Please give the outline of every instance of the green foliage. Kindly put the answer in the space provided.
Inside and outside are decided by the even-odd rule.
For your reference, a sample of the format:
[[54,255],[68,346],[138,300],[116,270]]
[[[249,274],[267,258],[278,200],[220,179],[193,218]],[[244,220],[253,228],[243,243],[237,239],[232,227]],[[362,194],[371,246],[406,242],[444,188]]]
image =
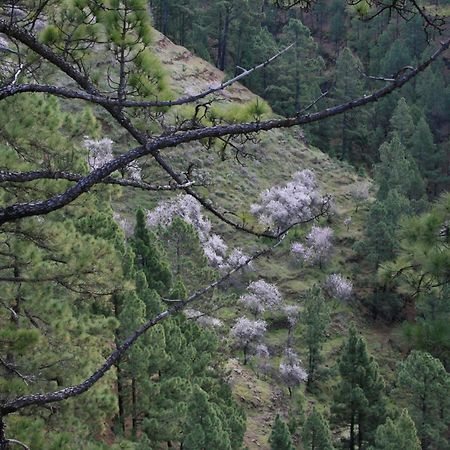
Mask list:
[[292,439],[288,427],[284,421],[280,418],[279,414],[277,414],[272,430],[269,440],[271,450],[293,450]]
[[450,418],[450,403],[448,393],[450,389],[450,377],[440,361],[434,358],[430,354],[413,350],[406,360],[401,363],[397,371],[397,381],[399,398],[405,403],[416,426],[418,435],[423,449],[428,450],[448,449],[449,445],[446,435],[448,425]]
[[370,450],[421,450],[420,442],[417,436],[417,432],[413,421],[409,415],[407,409],[403,409],[400,416],[394,420],[387,418],[386,423],[379,426],[376,431],[374,446],[370,447]]
[[308,358],[307,371],[308,375],[307,384],[307,388],[310,389],[316,380],[319,367],[323,359],[321,352],[323,345],[327,338],[327,331],[330,321],[330,308],[320,290],[316,288],[307,293],[304,305],[304,309],[301,315],[302,331],[304,342],[308,349]]
[[187,223],[178,217],[175,217],[170,225],[161,229],[158,233],[165,251],[168,257],[172,271],[173,277],[182,280],[189,293],[201,286],[208,283],[213,279],[214,274],[213,270],[209,268],[207,259],[205,255],[199,239],[198,234],[192,225]]
[[335,450],[332,444],[331,435],[328,423],[321,413],[315,408],[314,408],[307,418],[304,426],[302,430],[302,441],[304,450]]
[[429,212],[416,217],[409,218],[403,222],[398,238],[400,243],[400,250],[398,256],[393,262],[384,264],[379,273],[381,280],[403,295],[415,300],[417,305],[418,319],[415,324],[408,325],[406,330],[408,335],[412,340],[412,345],[429,352],[439,357],[447,367],[450,360],[448,340],[448,327],[444,324],[448,323],[450,315],[448,275],[448,269],[450,261],[448,223],[450,212],[450,197],[447,193],[435,203]]
[[341,379],[335,391],[333,409],[334,416],[337,423],[349,427],[350,434],[349,449],[354,450],[357,444],[365,446],[373,441],[375,431],[378,425],[384,422],[386,411],[386,403],[384,395],[384,382],[376,362],[368,353],[365,341],[358,335],[353,325],[349,331],[348,338],[344,346],[338,365]]
[[150,289],[154,289],[161,295],[167,295],[172,283],[172,277],[168,262],[163,259],[163,253],[158,244],[157,239],[154,233],[146,228],[144,212],[138,209],[136,216],[136,224],[133,239],[133,248],[135,255],[135,263],[137,268],[141,269],[144,273]]

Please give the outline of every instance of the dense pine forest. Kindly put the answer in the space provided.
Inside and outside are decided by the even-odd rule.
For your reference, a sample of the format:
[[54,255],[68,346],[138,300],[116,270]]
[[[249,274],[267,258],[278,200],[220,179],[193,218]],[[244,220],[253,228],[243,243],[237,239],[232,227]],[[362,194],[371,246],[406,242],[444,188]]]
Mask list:
[[173,448],[183,450],[450,450],[450,75],[449,0],[0,0],[0,450],[156,450]]

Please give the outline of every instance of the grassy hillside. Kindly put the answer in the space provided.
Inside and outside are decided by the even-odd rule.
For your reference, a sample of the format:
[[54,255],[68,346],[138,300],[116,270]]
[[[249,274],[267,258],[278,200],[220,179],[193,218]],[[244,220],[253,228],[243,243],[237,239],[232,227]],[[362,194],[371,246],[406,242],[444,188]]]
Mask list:
[[[256,142],[248,142],[244,150],[253,156],[241,159],[241,164],[230,152],[224,160],[215,148],[207,149],[198,144],[163,150],[165,154],[179,172],[185,171],[191,162],[208,179],[208,186],[198,188],[216,204],[242,218],[246,217],[250,205],[257,200],[260,192],[273,185],[287,182],[295,171],[307,168],[316,172],[322,193],[332,194],[335,204],[334,213],[327,221],[334,231],[335,252],[331,263],[322,270],[315,268],[301,268],[290,255],[290,242],[293,238],[289,237],[273,256],[258,261],[253,272],[244,276],[253,281],[260,278],[279,285],[287,304],[301,304],[301,293],[316,284],[323,281],[327,274],[338,272],[351,278],[355,273],[364,272],[352,252],[352,246],[361,236],[365,206],[355,210],[355,203],[351,193],[352,184],[371,181],[357,174],[351,166],[331,158],[306,142],[300,128],[286,130],[278,130],[259,135]],[[271,354],[271,361],[261,370],[257,359],[242,367],[238,354],[228,362],[229,378],[236,397],[246,410],[248,419],[245,443],[249,449],[267,449],[271,426],[278,411],[287,416],[299,393],[290,401],[286,390],[277,380],[278,365],[286,343],[287,331],[281,317],[266,316],[270,325],[266,341]],[[355,320],[368,340],[369,346],[388,377],[397,360],[398,352],[394,345],[396,329],[368,327],[364,322],[361,305],[364,301],[364,288],[357,285],[355,297],[350,303],[334,303],[329,338],[325,345],[325,367],[329,369],[327,377],[316,394],[307,396],[307,408],[316,403],[329,405],[336,375],[333,367],[350,321]],[[169,67],[170,86],[175,94],[193,94],[221,82],[225,74],[182,47],[176,45],[156,31],[156,50],[165,67]],[[115,203],[115,210],[132,221],[136,207],[151,208],[165,195],[127,190]],[[214,231],[224,236],[230,247],[243,247],[249,252],[258,246],[258,240],[218,223],[212,218],[215,227]],[[242,85],[236,84],[220,94],[220,104],[242,104],[257,98]],[[219,311],[218,315],[226,324],[223,334],[241,313],[238,308]],[[142,168],[150,180],[168,182],[167,176],[143,162]],[[298,330],[293,340],[295,348],[303,358],[307,355]],[[343,222],[348,217],[353,218],[349,228]],[[300,230],[296,235],[301,236],[304,231]]]

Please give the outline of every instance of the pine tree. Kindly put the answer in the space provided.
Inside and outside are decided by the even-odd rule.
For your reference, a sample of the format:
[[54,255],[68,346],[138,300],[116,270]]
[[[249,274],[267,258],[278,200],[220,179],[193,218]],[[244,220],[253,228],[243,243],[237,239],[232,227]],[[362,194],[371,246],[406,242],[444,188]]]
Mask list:
[[446,371],[441,362],[427,353],[413,350],[406,360],[400,364],[397,373],[397,381],[400,398],[405,401],[409,412],[416,426],[423,450],[442,450],[450,448],[446,435],[450,416],[450,402],[448,394],[450,390],[450,376]]
[[173,278],[182,280],[189,292],[192,292],[200,286],[206,284],[212,280],[213,276],[213,270],[209,267],[208,262],[196,231],[192,225],[187,223],[179,217],[175,217],[170,225],[161,229],[158,234],[161,238],[162,244],[172,269]]
[[375,442],[374,446],[370,447],[370,450],[421,450],[421,446],[414,423],[408,413],[407,409],[403,409],[400,416],[394,420],[387,418],[386,423],[379,426],[376,431],[375,438]]
[[307,418],[302,431],[302,441],[304,450],[334,450],[331,438],[331,434],[328,423],[321,413],[315,408],[313,408],[312,412]]
[[276,61],[274,66],[279,70],[276,79],[272,80],[265,92],[265,96],[273,108],[275,112],[288,116],[294,115],[309,104],[320,95],[320,91],[318,75],[325,65],[321,57],[317,57],[317,45],[314,40],[309,29],[301,21],[291,18],[283,29],[283,36],[281,40],[281,45],[285,47],[294,43],[294,48],[287,52],[282,59]]
[[293,450],[292,439],[288,427],[284,421],[280,418],[279,414],[277,414],[272,430],[269,440],[271,450]]
[[350,435],[348,446],[350,450],[365,448],[373,439],[374,433],[378,425],[384,421],[385,413],[384,382],[379,372],[378,365],[368,353],[365,342],[356,332],[353,325],[349,331],[348,339],[344,346],[342,355],[339,361],[339,371],[341,379],[337,387],[334,398],[333,411],[337,422],[349,427]]
[[434,144],[434,138],[430,128],[424,116],[422,116],[418,122],[412,137],[411,152],[415,159],[419,169],[424,179],[427,183],[427,192],[430,198],[436,197],[440,191],[445,185],[442,181],[442,165],[445,160],[445,154],[439,147]]
[[138,209],[136,216],[136,224],[133,239],[133,248],[136,260],[136,267],[144,272],[149,288],[155,290],[161,295],[167,294],[171,286],[172,278],[169,265],[163,258],[161,250],[158,245],[156,237],[153,232],[146,228],[144,212]]
[[321,352],[323,344],[327,338],[327,329],[330,322],[330,310],[322,294],[319,289],[312,289],[306,297],[304,310],[301,315],[301,322],[303,325],[303,335],[304,341],[308,349],[308,360],[307,371],[308,375],[307,384],[307,388],[310,389],[316,380],[317,374],[322,358]]
[[[365,157],[368,137],[367,132],[367,127],[368,113],[366,109],[362,114],[357,115],[352,112],[346,112],[337,118],[333,120],[334,128],[334,136],[338,139],[339,145],[336,149],[336,153],[340,158],[356,163],[363,161]],[[350,49],[344,48],[340,53],[336,62],[335,75],[336,82],[333,94],[333,100],[339,103],[347,101],[363,94],[364,90],[363,84],[360,78],[355,77],[361,65],[360,61],[354,56]]]
[[403,96],[398,102],[390,120],[390,127],[392,133],[396,133],[402,145],[408,148],[412,141],[412,137],[414,130],[414,124],[412,116],[408,104]]
[[[396,191],[404,196],[412,202],[413,207],[417,210],[421,210],[425,192],[424,185],[417,166],[411,155],[406,150],[398,134],[394,132],[390,141],[383,144],[379,149],[380,155],[380,161],[375,167],[375,179],[378,185],[377,199],[382,200],[386,199],[390,191]],[[403,132],[406,136],[407,132],[404,129]]]
[[207,450],[212,448],[220,450],[231,450],[231,444],[229,436],[225,430],[216,406],[212,403],[210,403],[207,393],[199,387],[195,387],[188,405],[187,416],[184,435],[183,448],[187,450]]

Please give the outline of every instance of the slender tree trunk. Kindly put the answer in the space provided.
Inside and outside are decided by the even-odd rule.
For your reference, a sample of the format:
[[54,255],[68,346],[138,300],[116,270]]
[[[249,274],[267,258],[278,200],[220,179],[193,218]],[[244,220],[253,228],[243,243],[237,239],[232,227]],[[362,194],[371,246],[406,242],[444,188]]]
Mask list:
[[0,450],[8,450],[8,445],[6,441],[5,430],[5,425],[4,420],[2,416],[0,416]]
[[162,3],[162,9],[161,28],[161,32],[165,35],[167,36],[168,30],[169,17],[169,13],[168,0],[163,0]]
[[[125,393],[123,376],[122,369],[120,363],[116,364],[117,376],[117,388],[118,410],[118,419],[120,428],[124,434],[125,432],[125,409],[124,405]],[[120,313],[120,309],[119,300],[117,295],[113,295],[114,314],[117,320]],[[116,330],[115,336],[115,340],[116,348],[119,344],[119,336]]]
[[355,418],[354,413],[352,408],[351,414],[350,429],[350,443],[349,448],[350,450],[354,450],[355,448],[355,429],[354,431],[355,425]]
[[124,387],[122,370],[119,364],[116,366],[117,372],[117,385],[118,407],[118,418],[120,427],[123,433],[125,433],[125,410],[124,406],[125,402],[125,391]]
[[136,439],[137,435],[137,392],[136,381],[135,377],[132,377],[132,435],[133,439]]
[[362,450],[363,446],[363,427],[362,425],[363,419],[361,416],[361,414],[358,414],[358,450]]
[[231,9],[227,8],[225,14],[224,23],[223,27],[222,34],[219,45],[218,67],[221,71],[225,70],[226,58],[228,39],[230,20],[230,10]]

